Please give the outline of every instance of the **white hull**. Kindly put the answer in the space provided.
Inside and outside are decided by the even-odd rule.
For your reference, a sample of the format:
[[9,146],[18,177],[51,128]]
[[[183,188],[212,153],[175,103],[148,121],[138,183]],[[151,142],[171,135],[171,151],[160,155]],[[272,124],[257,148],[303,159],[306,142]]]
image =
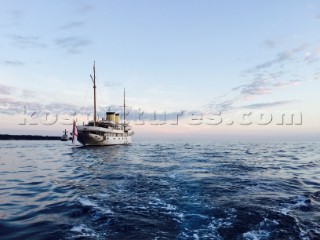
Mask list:
[[79,142],[85,146],[99,146],[120,145],[124,145],[131,144],[132,142],[132,138],[133,132],[129,131],[119,130],[121,129],[107,128],[101,127],[87,126],[83,125],[85,126],[77,126],[77,130],[78,134],[77,139]]
[[61,141],[68,141],[68,139],[69,139],[67,134],[63,134],[61,138]]
[[61,141],[68,141],[68,136],[64,137],[63,135],[61,138]]

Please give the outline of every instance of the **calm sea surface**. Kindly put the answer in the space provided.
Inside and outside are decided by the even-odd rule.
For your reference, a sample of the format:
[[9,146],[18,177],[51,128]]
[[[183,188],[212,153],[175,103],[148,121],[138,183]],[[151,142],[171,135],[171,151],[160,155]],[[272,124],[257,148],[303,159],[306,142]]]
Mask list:
[[205,141],[196,143],[184,141],[170,141],[158,142],[136,141],[130,146],[92,147],[86,148],[59,141],[0,141],[0,239],[194,239],[320,239],[320,142],[266,142],[256,143],[234,142],[215,142]]

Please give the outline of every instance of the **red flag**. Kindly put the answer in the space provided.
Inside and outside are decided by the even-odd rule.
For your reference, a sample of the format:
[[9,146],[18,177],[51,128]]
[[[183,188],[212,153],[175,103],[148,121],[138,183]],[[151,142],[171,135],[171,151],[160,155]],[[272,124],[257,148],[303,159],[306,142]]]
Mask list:
[[76,122],[77,121],[73,120],[73,124],[72,137],[72,144],[74,141],[74,137],[77,136],[76,131]]

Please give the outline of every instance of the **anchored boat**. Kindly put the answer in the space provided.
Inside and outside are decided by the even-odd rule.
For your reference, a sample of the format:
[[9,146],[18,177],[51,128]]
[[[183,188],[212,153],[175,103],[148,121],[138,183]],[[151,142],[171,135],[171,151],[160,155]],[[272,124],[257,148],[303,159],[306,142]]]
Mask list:
[[120,119],[120,114],[115,112],[106,112],[106,117],[101,120],[97,120],[96,113],[96,87],[95,66],[94,62],[93,69],[93,75],[94,76],[90,75],[93,83],[94,95],[94,115],[93,121],[89,121],[87,125],[77,126],[77,140],[82,144],[86,146],[95,146],[99,145],[102,146],[111,145],[128,144],[132,143],[132,136],[134,133],[131,128],[126,122],[126,113],[125,90],[124,91],[123,118],[122,123]]
[[61,141],[68,141],[69,139],[67,134],[67,130],[66,129],[63,131],[63,135],[61,137]]

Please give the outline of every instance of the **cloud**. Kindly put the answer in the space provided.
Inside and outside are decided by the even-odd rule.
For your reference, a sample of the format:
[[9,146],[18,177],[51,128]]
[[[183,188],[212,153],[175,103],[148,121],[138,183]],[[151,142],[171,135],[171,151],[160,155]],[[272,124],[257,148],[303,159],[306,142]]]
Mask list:
[[319,81],[320,79],[320,72],[316,72],[313,77],[313,78],[315,81]]
[[[22,101],[18,100],[9,97],[0,98],[0,114],[9,115],[25,115],[30,117],[33,113],[36,117],[41,117],[47,114],[51,114],[56,115],[60,118],[70,115],[77,116],[89,116],[89,119],[91,119],[93,114],[93,106],[88,106],[84,107],[79,105],[71,104],[60,102],[54,102],[47,104],[35,101]],[[181,115],[181,111],[177,112],[168,112],[158,111],[155,109],[156,112],[152,111],[145,111],[142,109],[135,109],[129,106],[125,111],[129,114],[127,118],[130,121],[138,121],[140,116],[140,121],[154,121],[154,120],[162,122],[166,120],[169,121],[176,121],[177,115]],[[117,112],[121,114],[123,113],[123,107],[113,105],[106,107],[99,107],[97,110],[97,115],[99,119],[105,118],[106,111],[112,111]]]
[[11,115],[18,114],[23,114],[26,110],[28,113],[33,112],[49,112],[57,114],[60,114],[68,112],[75,112],[79,111],[80,113],[80,109],[78,106],[70,104],[62,103],[40,104],[42,103],[31,101],[21,101],[11,98],[0,98],[0,113],[3,114]]
[[[308,73],[305,77],[289,75],[289,71],[279,70],[275,67],[281,67],[282,63],[293,58],[295,54],[303,51],[307,48],[307,44],[303,44],[298,47],[286,51],[280,52],[271,60],[257,65],[248,71],[242,72],[241,78],[250,79],[247,83],[236,86],[232,88],[232,95],[228,97],[212,101],[203,107],[209,111],[215,110],[216,111],[227,111],[239,108],[241,103],[251,101],[258,96],[263,95],[269,95],[274,91],[280,88],[285,88],[299,85],[303,83],[316,80],[320,78],[319,74],[314,71],[317,69],[310,69],[313,73],[311,78]],[[246,107],[253,107],[257,108],[260,107],[277,106],[292,103],[295,101],[280,101],[270,104],[254,104],[243,106]],[[299,64],[306,63],[308,64],[313,61],[316,54],[306,51],[303,59],[300,54]],[[271,46],[274,42],[269,42],[265,44],[269,44]],[[290,64],[290,69],[293,69]],[[296,61],[291,63],[298,63]],[[263,69],[265,71],[259,71]]]
[[243,85],[237,88],[240,90],[240,94],[243,95],[262,95],[270,93],[271,89],[267,87],[266,87],[268,80],[264,78],[261,77],[261,78],[254,79],[251,83]]
[[20,96],[24,98],[35,98],[37,94],[33,91],[24,89],[20,89],[15,87],[7,86],[9,85],[0,84],[0,95],[5,95]]
[[109,82],[104,82],[104,86],[112,88],[114,87],[118,87],[122,85],[122,83],[121,82],[113,81],[107,81]]
[[69,23],[64,25],[59,28],[62,30],[68,30],[81,27],[85,25],[85,22],[81,21],[71,21],[73,22],[69,22]]
[[24,49],[27,48],[45,48],[46,46],[46,45],[40,42],[40,37],[35,36],[31,36],[13,35],[9,35],[8,37],[12,40],[12,44],[17,47],[20,48]]
[[[285,88],[302,84],[302,83],[310,81],[311,80],[299,80],[297,79],[285,81],[281,81],[277,80],[281,75],[281,73],[276,73],[274,74],[270,74],[266,77],[260,76],[259,78],[255,78],[251,83],[246,84],[233,88],[234,91],[238,91],[239,95],[235,98],[234,97],[233,102],[246,101],[251,100],[255,97],[261,95],[266,95],[270,94],[275,90],[279,88]],[[228,109],[232,109],[231,105]]]
[[205,106],[205,109],[210,110],[214,109],[216,111],[229,111],[234,109],[243,108],[255,108],[277,106],[285,104],[293,103],[295,101],[287,101],[275,102],[272,104],[260,104],[258,105],[254,104],[243,106],[236,105],[242,102],[252,101],[256,96],[263,95],[267,95],[272,93],[275,89],[289,87],[301,84],[310,80],[301,80],[279,81],[274,83],[274,78],[264,78],[261,76],[260,78],[256,78],[250,83],[241,85],[234,88],[231,90],[238,92],[238,95],[234,97],[229,97],[229,99],[216,100],[211,102]]
[[[266,72],[266,71],[262,73],[253,71],[254,72],[247,72],[247,74],[255,74],[251,76],[252,80],[249,83],[240,85],[231,89],[234,91],[239,91],[239,95],[240,99],[245,100],[252,99],[252,96],[263,95],[270,94],[275,88],[292,86],[304,82],[304,80],[296,80],[279,81],[278,79],[282,77],[285,73],[284,71]],[[275,58],[271,60],[255,66],[254,69],[257,70],[270,67],[276,64],[279,64],[290,59],[293,55],[306,49],[307,44],[303,44],[296,48],[278,53]],[[305,61],[310,61],[311,56],[310,58],[311,52],[305,56]],[[245,77],[250,79],[250,75]]]
[[77,12],[81,14],[87,14],[87,13],[92,11],[94,9],[93,5],[87,3],[83,1],[78,1]]
[[271,49],[273,49],[277,46],[277,42],[273,40],[266,40],[264,43],[265,46]]
[[13,10],[9,11],[10,16],[13,22],[13,24],[19,24],[22,16],[23,15],[21,11],[17,10]]
[[9,10],[5,12],[0,13],[3,14],[5,14],[5,18],[9,21],[3,21],[0,23],[0,27],[4,27],[9,28],[13,26],[20,25],[22,16],[23,15],[21,11],[17,10]]
[[[21,101],[14,98],[15,97],[20,96],[24,98],[24,99],[33,98],[36,96],[35,92],[29,90],[17,88],[2,84],[0,84],[0,113],[3,114],[7,114],[12,115],[16,114],[21,113],[23,112],[24,106],[28,105],[30,109],[38,109],[42,106],[40,103],[36,102]],[[1,97],[1,95],[5,95],[8,97]]]
[[15,89],[15,88],[2,84],[0,84],[0,95],[12,95],[14,93]]
[[62,103],[58,102],[53,102],[55,103],[46,104],[48,105],[43,105],[42,108],[47,110],[48,111],[56,113],[69,112],[79,111],[79,107],[73,104]]
[[255,70],[259,70],[273,66],[275,64],[279,63],[284,62],[290,59],[294,54],[304,50],[307,46],[307,44],[304,44],[300,46],[300,47],[289,50],[282,52],[278,53],[276,57],[275,58],[271,60],[255,66],[254,69]]
[[208,107],[208,111],[209,110],[215,109],[213,110],[223,112],[228,111],[236,109],[258,109],[270,107],[275,107],[294,103],[298,102],[294,100],[278,101],[267,103],[260,103],[245,105],[240,106],[236,106],[234,105],[240,101],[239,97],[235,97],[235,98],[216,103],[212,103],[207,106]]
[[319,60],[319,56],[318,58],[317,54],[314,54],[308,51],[309,52],[305,52],[304,59],[305,62],[309,64],[310,64]]
[[232,110],[234,108],[234,104],[237,102],[238,98],[234,98],[232,99],[223,101],[215,103],[216,102],[211,102],[208,106],[209,109],[213,109],[217,111],[225,111]]
[[240,95],[236,96],[231,96],[226,94],[225,94],[221,96],[217,98],[216,98],[208,104],[202,107],[208,112],[217,111],[217,112],[228,111],[232,110],[235,108],[235,104],[241,101],[242,100]]
[[286,81],[274,83],[273,86],[277,88],[281,88],[293,86],[296,86],[302,83],[302,82],[306,82],[302,80],[289,80],[291,81]]
[[[262,73],[257,73],[252,76],[252,80],[249,83],[240,85],[233,88],[232,87],[232,91],[238,91],[239,93],[239,99],[246,100],[252,99],[253,96],[270,94],[275,86],[274,87],[273,82],[283,76],[284,72],[282,71],[277,71],[275,72],[268,73],[260,74]],[[246,78],[247,78],[251,76],[247,76]]]
[[[81,107],[71,104],[56,102],[48,104],[44,104],[38,101],[31,100],[36,99],[39,95],[35,92],[30,90],[13,87],[4,84],[0,84],[0,113],[5,114],[9,114],[9,115],[22,113],[22,108],[23,110],[25,106],[29,111],[46,111],[53,112],[59,114],[63,112],[71,112],[69,111],[78,112],[82,112],[90,110],[86,107]],[[18,99],[23,97],[23,100]],[[6,97],[1,97],[1,95],[4,96]],[[91,107],[90,109],[91,112]]]
[[257,109],[270,107],[274,107],[284,105],[295,103],[298,101],[274,101],[276,102],[264,103],[253,104],[242,106],[242,108]]
[[21,94],[23,98],[35,98],[36,97],[36,93],[35,92],[30,90],[24,90],[26,89],[22,90],[22,94]]
[[[60,119],[70,118],[70,116],[75,116],[73,117],[83,119],[84,116],[88,120],[92,119],[93,113],[93,107],[91,106],[85,107],[72,104],[65,103],[59,102],[55,102],[48,104],[42,104],[38,102],[17,101],[11,98],[0,98],[0,114],[9,115],[23,115],[27,117],[31,117],[32,116],[36,119],[45,117],[47,114],[52,115],[56,115]],[[152,121],[155,124],[160,124],[166,122],[177,122],[177,115],[183,117],[182,111],[176,112],[156,112],[148,112],[138,109],[127,108],[127,121],[139,121],[140,123]],[[110,106],[110,109],[103,107],[97,109],[97,115],[98,119],[105,118],[106,111],[112,111],[117,112],[123,115],[123,108],[118,106]]]
[[6,60],[8,61],[4,61],[4,64],[10,66],[20,66],[24,65],[24,63],[20,61],[14,61]]
[[69,53],[74,53],[72,54],[80,53],[81,48],[82,48],[90,44],[91,42],[88,40],[83,38],[77,37],[73,37],[60,38],[55,40],[55,44],[59,47],[66,50]]
[[28,105],[28,107],[31,109],[39,109],[40,104],[35,102],[30,102],[28,103],[22,101],[18,101],[11,98],[0,98],[0,114],[13,115],[17,114],[21,113],[20,114],[24,113],[24,110],[27,103]]

